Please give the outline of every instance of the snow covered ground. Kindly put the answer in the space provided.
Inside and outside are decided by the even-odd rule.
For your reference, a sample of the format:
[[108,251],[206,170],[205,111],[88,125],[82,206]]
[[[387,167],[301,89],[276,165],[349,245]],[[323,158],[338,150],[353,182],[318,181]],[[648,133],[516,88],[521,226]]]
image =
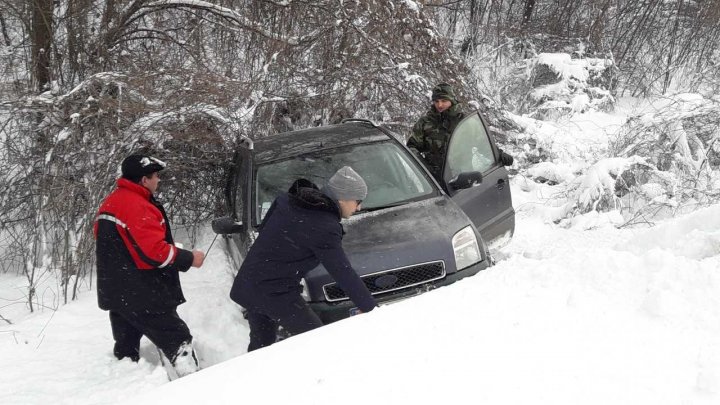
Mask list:
[[[720,404],[720,204],[665,221],[652,228],[616,229],[617,214],[587,214],[562,226],[546,222],[548,185],[528,187],[520,176],[513,179],[513,197],[518,216],[515,239],[500,252],[497,266],[450,286],[280,342],[268,348],[246,355],[248,329],[238,307],[227,298],[232,275],[228,262],[217,241],[203,267],[181,275],[187,301],[179,310],[195,336],[203,371],[169,384],[152,345],[143,339],[140,364],[114,360],[107,313],[97,309],[94,291],[85,292],[79,299],[54,311],[46,308],[30,315],[21,303],[23,279],[0,274],[0,313],[13,324],[0,320],[0,404],[187,404],[288,403],[299,404],[358,403],[438,404],[442,403],[637,404]],[[599,154],[608,132],[621,121],[618,117],[588,114],[565,123],[581,132],[582,143],[569,136],[552,137],[553,144],[568,150],[567,166],[584,154]],[[200,247],[208,247],[213,237],[207,229]]]
[[[112,340],[106,314],[96,308],[94,293],[87,292],[79,300],[54,311],[47,310],[18,318],[0,328],[0,356],[5,367],[0,382],[0,404],[185,403],[232,403],[263,400],[280,403],[380,402],[385,403],[634,403],[673,404],[718,403],[720,396],[720,205],[643,230],[618,230],[609,226],[591,230],[565,229],[545,224],[535,217],[532,203],[519,204],[517,235],[497,266],[456,284],[283,342],[246,356],[247,327],[238,309],[227,297],[230,279],[227,262],[220,249],[213,250],[204,268],[191,271],[183,278],[188,302],[180,309],[195,335],[205,371],[169,384],[151,345],[144,339],[141,362],[115,361],[111,354]],[[8,286],[22,284],[22,280],[5,276],[0,281],[7,295]]]

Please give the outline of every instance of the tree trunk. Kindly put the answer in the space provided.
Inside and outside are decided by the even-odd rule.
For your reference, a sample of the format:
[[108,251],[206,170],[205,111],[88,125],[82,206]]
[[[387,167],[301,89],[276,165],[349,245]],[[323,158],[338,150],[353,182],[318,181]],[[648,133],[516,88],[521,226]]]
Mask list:
[[476,0],[470,0],[470,6],[469,4],[470,11],[468,32],[466,37],[461,47],[461,51],[464,55],[468,55],[474,52],[475,45],[477,40],[476,36],[479,30],[479,23],[476,19],[477,13],[477,7]]
[[590,27],[587,36],[594,47],[594,52],[606,51],[603,46],[605,41],[605,24],[608,10],[610,6],[611,0],[606,0],[604,4],[601,7],[599,12]]
[[2,13],[0,11],[0,31],[1,31],[4,42],[5,45],[9,47],[12,44],[7,30],[7,25],[5,21],[5,19]]
[[33,76],[37,90],[44,91],[51,80],[50,69],[50,60],[52,41],[53,0],[33,0],[32,4],[33,10],[31,40],[32,38],[32,50]]
[[66,79],[68,83],[73,83],[77,77],[81,81],[85,79],[87,67],[83,66],[83,56],[87,46],[88,40],[86,36],[87,30],[87,14],[88,16],[91,3],[86,0],[69,0],[67,4],[68,9],[66,21],[67,37],[67,60],[70,68],[68,76]]
[[523,14],[521,26],[523,30],[528,26],[531,19],[531,18],[536,2],[535,0],[526,0]]
[[675,20],[673,30],[671,33],[670,46],[667,57],[667,64],[664,81],[663,83],[662,94],[665,94],[669,88],[672,77],[672,74],[675,69],[673,69],[673,58],[674,56],[676,43],[678,39],[679,34],[678,33],[680,22],[682,9],[683,5],[683,0],[678,1],[677,15],[675,16]]

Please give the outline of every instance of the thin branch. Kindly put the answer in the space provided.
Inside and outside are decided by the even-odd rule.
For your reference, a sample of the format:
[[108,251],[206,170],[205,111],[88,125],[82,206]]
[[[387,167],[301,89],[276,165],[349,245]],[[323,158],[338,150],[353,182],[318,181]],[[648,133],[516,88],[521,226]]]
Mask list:
[[11,321],[0,314],[0,320],[4,321],[8,324],[11,325],[14,323],[12,322]]
[[297,46],[311,41],[315,39],[317,35],[317,31],[311,33],[300,37],[294,36],[289,36],[285,37],[274,33],[268,30],[232,9],[220,6],[207,2],[199,0],[163,0],[144,5],[143,8],[156,10],[167,9],[182,9],[184,8],[204,11],[212,14],[243,28],[254,32],[266,38],[292,46]]

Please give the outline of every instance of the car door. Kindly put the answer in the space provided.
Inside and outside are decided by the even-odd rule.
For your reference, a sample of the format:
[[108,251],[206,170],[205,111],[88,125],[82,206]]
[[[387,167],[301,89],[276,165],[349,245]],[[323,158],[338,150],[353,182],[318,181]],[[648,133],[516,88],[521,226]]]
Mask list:
[[[454,200],[474,223],[487,243],[491,245],[495,240],[505,236],[509,239],[514,231],[514,211],[512,204],[508,173],[500,161],[499,152],[488,130],[486,124],[477,111],[464,119],[459,123],[449,139],[443,170],[443,179],[445,188]],[[453,180],[457,179],[460,173],[481,173],[482,181],[466,188],[456,189],[451,186]]]
[[239,268],[247,246],[249,246],[249,235],[250,219],[247,208],[248,189],[249,185],[248,180],[248,174],[250,170],[250,163],[251,157],[249,151],[244,148],[239,148],[234,155],[232,164],[230,168],[225,190],[226,207],[231,218],[242,227],[242,232],[227,235],[228,241],[228,250],[236,269]]

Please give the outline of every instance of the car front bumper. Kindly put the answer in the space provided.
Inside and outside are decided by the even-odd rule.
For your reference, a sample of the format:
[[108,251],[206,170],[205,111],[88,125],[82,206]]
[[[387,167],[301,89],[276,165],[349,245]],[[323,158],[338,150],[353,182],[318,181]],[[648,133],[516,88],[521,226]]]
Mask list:
[[[484,260],[457,272],[448,275],[441,279],[421,285],[389,293],[379,294],[374,296],[378,305],[384,305],[416,296],[433,289],[451,284],[463,278],[472,276],[489,266],[488,260]],[[351,300],[339,301],[341,302],[330,303],[325,301],[317,302],[309,302],[309,304],[325,324],[331,323],[349,317],[356,308],[356,306]]]

